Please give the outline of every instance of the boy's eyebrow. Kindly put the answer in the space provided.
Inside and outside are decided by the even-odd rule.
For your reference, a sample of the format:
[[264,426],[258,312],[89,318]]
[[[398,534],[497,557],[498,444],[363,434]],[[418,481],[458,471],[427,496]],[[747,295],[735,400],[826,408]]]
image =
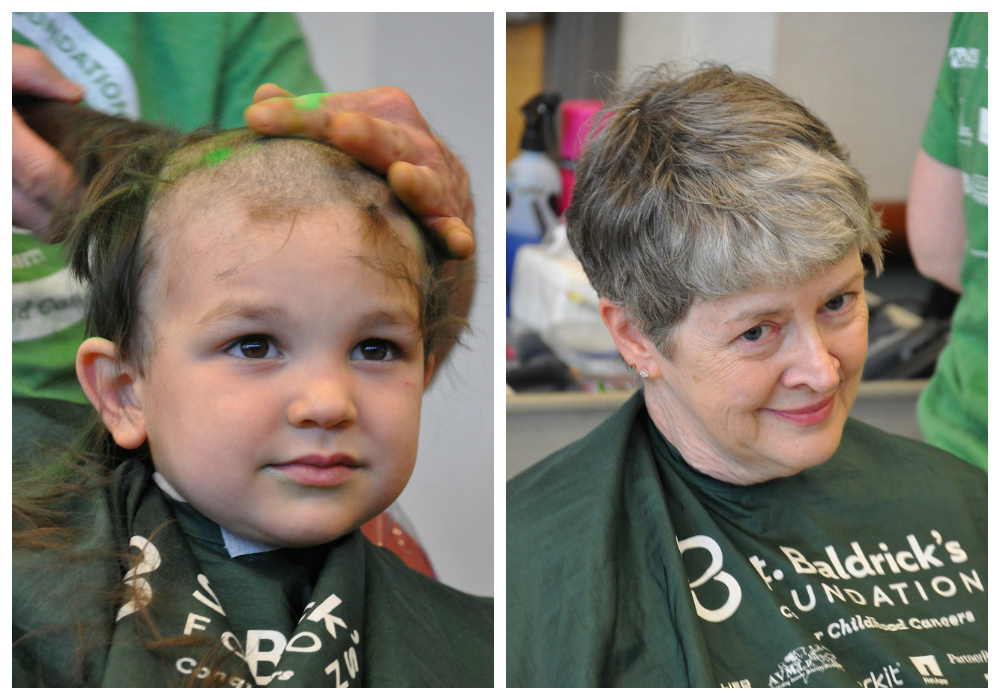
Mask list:
[[411,313],[401,306],[392,310],[380,309],[372,312],[361,318],[358,325],[361,327],[373,328],[384,327],[398,327],[410,329],[416,329],[419,325],[416,315]]
[[[196,325],[205,326],[231,318],[251,320],[267,320],[284,314],[283,310],[276,306],[268,306],[232,299],[228,299],[215,306],[204,314],[196,321]],[[414,329],[419,327],[418,317],[401,305],[390,309],[378,309],[362,317],[358,323],[359,327],[376,329],[384,327]]]
[[203,326],[218,322],[227,318],[239,318],[251,320],[261,320],[281,314],[281,308],[274,306],[264,306],[234,299],[227,299],[206,312],[196,323],[196,325]]

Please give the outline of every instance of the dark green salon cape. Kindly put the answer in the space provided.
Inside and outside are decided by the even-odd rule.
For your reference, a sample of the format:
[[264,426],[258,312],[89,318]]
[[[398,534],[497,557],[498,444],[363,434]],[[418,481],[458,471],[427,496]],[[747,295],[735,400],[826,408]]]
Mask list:
[[[230,560],[216,525],[168,498],[152,480],[149,467],[131,459],[115,470],[110,486],[69,499],[63,506],[74,515],[72,524],[85,532],[69,556],[20,549],[13,552],[13,686],[179,686],[209,682],[237,687],[390,686],[493,686],[493,601],[464,594],[409,569],[392,553],[373,545],[357,531],[323,547],[258,553]],[[201,643],[150,648],[149,639],[172,639],[201,634]],[[135,597],[149,603],[136,607]]]
[[940,450],[849,420],[839,450],[829,461],[791,477],[746,487],[725,484],[694,471],[651,424],[641,392],[592,433],[509,481],[507,495],[507,686],[882,687],[985,686],[987,678],[987,489],[985,473]]

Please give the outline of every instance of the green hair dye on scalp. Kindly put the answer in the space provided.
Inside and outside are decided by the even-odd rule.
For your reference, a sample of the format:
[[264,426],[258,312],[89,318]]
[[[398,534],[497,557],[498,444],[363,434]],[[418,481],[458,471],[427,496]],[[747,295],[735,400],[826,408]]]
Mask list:
[[232,154],[232,149],[228,146],[223,146],[212,151],[204,155],[201,160],[201,165],[206,166],[212,166],[217,165],[225,161]]

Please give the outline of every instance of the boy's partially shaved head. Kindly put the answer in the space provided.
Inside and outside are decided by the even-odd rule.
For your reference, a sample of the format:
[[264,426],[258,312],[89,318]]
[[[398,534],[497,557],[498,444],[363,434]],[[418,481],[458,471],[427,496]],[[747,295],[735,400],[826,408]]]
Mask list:
[[[307,139],[265,137],[245,128],[221,133],[180,149],[169,158],[160,175],[161,183],[142,234],[150,248],[154,271],[158,258],[166,261],[165,246],[170,246],[170,231],[204,215],[205,210],[222,211],[249,224],[271,223],[291,229],[297,216],[334,204],[347,203],[358,215],[363,244],[370,253],[363,256],[362,261],[385,276],[403,283],[420,300],[426,292],[429,263],[419,229],[394,195],[384,178],[365,168],[353,158],[329,146]],[[181,264],[166,272],[167,292],[184,271]],[[244,236],[249,249],[255,243],[242,229],[233,235]],[[233,272],[240,268],[240,260],[234,260]]]
[[265,137],[247,129],[239,129],[225,132],[181,149],[170,157],[160,176],[162,183],[147,225],[155,229],[160,218],[169,220],[202,206],[237,208],[253,221],[285,220],[297,214],[334,202],[349,202],[374,225],[391,227],[409,237],[412,221],[383,178],[368,170],[351,157],[328,146],[306,139],[277,139]]

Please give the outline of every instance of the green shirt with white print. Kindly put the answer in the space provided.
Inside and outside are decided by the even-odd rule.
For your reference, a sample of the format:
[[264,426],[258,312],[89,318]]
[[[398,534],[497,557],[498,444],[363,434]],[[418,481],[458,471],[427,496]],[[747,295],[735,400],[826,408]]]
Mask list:
[[988,217],[988,72],[987,13],[956,13],[947,53],[944,60],[934,101],[922,140],[922,148],[933,158],[962,172],[967,242],[961,272],[962,294],[952,316],[951,339],[939,357],[935,371],[918,405],[918,417],[925,440],[987,470],[987,431]]

